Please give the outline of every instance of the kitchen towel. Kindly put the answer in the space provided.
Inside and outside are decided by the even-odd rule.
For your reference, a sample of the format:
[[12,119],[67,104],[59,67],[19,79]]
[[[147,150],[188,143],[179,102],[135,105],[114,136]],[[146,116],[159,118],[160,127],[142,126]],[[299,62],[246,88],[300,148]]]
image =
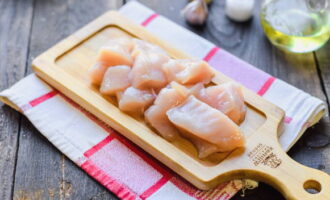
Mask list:
[[[74,102],[49,86],[35,75],[31,74],[0,94],[1,100],[24,114],[48,140],[91,176],[115,194],[122,199],[153,199],[157,200],[166,199],[172,200],[177,199],[184,200],[229,199],[243,187],[243,182],[239,180],[234,180],[220,185],[215,189],[207,191],[198,190],[139,148]],[[320,120],[325,110],[325,104],[320,100],[252,66],[213,44],[157,14],[152,10],[137,2],[132,1],[123,6],[119,11],[125,16],[143,26],[162,39],[166,40],[175,47],[194,57],[207,61],[211,66],[244,85],[283,109],[286,113],[283,128],[283,134],[278,138],[284,150],[288,150],[299,138],[306,129]]]

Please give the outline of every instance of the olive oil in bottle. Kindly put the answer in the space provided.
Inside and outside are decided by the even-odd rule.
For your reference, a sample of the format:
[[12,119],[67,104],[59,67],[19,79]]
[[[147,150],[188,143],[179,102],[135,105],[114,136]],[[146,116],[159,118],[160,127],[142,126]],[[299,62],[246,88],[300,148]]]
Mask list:
[[329,0],[266,0],[261,10],[261,23],[265,33],[271,42],[273,44],[281,49],[291,51],[291,52],[302,53],[313,51],[319,48],[326,43],[330,36],[330,19]]

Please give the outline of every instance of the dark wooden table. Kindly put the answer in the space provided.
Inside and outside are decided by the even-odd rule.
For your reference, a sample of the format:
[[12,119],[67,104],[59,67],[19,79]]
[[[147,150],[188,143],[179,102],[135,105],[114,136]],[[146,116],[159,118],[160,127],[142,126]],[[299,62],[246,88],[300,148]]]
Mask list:
[[[0,200],[17,199],[31,200],[36,199],[116,199],[116,197],[87,175],[46,140],[24,116],[6,106],[0,105]],[[258,9],[255,9],[255,15],[251,21],[239,24],[229,21],[224,15],[224,0],[215,0],[211,6],[208,20],[206,26],[197,28],[189,27],[180,15],[180,11],[188,1],[150,0],[140,0],[146,5],[179,24],[193,31],[259,68],[325,101],[329,104],[330,84],[330,42],[319,51],[302,55],[290,55],[282,53],[273,47],[264,36],[259,23]],[[31,61],[36,56],[107,10],[120,8],[126,2],[121,0],[0,0],[0,90],[7,88],[31,72]],[[310,128],[294,147],[290,150],[289,155],[302,164],[330,173],[330,126],[329,117],[325,116],[315,127]],[[234,199],[259,200],[257,199],[277,200],[284,199],[277,191],[265,184],[260,184],[259,189],[247,191],[245,197],[241,197],[241,193],[237,194]]]

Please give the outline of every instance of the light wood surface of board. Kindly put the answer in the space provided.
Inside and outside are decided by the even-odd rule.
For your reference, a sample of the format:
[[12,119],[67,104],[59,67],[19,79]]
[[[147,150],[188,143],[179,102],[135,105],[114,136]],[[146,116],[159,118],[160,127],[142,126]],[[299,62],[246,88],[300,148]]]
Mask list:
[[[165,49],[173,58],[188,58],[189,56],[173,48],[150,33],[141,26],[137,25],[115,12],[110,11],[95,20],[67,38],[57,44],[36,58],[33,62],[33,68],[39,76],[47,82],[122,134],[197,187],[201,189],[210,189],[222,182],[238,178],[251,178],[269,183],[278,189],[287,199],[330,199],[330,176],[323,172],[303,166],[293,160],[281,149],[277,138],[278,130],[285,113],[282,110],[251,91],[243,87],[243,91],[248,110],[246,118],[240,127],[247,139],[245,149],[238,149],[232,152],[219,154],[205,160],[198,159],[196,150],[191,143],[183,139],[170,143],[151,130],[143,121],[132,118],[118,109],[115,101],[100,94],[97,88],[91,85],[88,76],[87,70],[95,61],[95,55],[104,42],[111,38],[123,36],[136,37],[158,45]],[[217,71],[213,81],[216,85],[231,80],[231,79]],[[313,188],[320,191],[317,195],[308,193],[304,188]]]

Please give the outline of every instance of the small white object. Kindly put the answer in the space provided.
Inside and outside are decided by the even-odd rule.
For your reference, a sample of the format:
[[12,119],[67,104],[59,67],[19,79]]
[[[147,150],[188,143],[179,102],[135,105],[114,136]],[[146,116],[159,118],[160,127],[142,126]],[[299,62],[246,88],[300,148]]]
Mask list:
[[246,21],[251,18],[252,14],[253,14],[254,0],[226,0],[226,4],[225,9],[226,15],[231,19],[235,21],[241,22]]

